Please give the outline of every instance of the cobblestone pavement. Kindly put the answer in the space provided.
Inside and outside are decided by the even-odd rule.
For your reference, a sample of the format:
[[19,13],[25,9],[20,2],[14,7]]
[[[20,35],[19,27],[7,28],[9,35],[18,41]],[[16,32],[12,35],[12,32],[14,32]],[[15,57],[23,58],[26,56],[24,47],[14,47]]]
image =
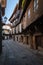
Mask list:
[[31,49],[30,51],[30,49],[26,47],[27,46],[20,43],[18,43],[12,40],[4,40],[3,43],[3,48],[2,55],[0,57],[0,65],[43,65],[43,56],[39,54],[33,53]]

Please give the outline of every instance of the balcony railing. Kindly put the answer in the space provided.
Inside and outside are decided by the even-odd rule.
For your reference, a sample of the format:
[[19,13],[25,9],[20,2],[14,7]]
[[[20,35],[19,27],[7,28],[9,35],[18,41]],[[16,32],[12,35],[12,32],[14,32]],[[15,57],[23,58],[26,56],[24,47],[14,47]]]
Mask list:
[[19,24],[21,16],[22,16],[23,10],[21,10],[20,13],[19,17],[17,21],[15,21],[15,27],[18,23]]

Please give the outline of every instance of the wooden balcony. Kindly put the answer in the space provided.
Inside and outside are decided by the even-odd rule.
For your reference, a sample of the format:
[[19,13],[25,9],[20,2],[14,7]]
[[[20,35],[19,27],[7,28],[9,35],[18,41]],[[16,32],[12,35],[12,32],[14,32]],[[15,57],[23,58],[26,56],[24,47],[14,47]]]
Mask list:
[[18,22],[16,22],[15,26],[17,26],[20,22],[21,24],[21,19],[22,19],[25,13],[27,8],[29,5],[31,1],[32,0],[26,0],[26,3],[23,10],[22,11],[19,18]]
[[[21,22],[21,18],[22,20],[24,13],[25,15],[26,10],[29,5],[31,1],[32,0],[26,0],[25,7],[24,5],[23,9],[19,6],[23,6],[21,5],[22,3],[21,4],[22,0],[20,0],[19,3],[19,5],[18,10],[16,9],[18,11],[20,8],[20,12],[21,10],[23,11],[21,12],[20,13],[19,19],[16,23],[15,26],[16,26]],[[12,15],[9,20],[10,22],[14,21],[17,17],[15,19]],[[14,11],[13,14],[14,16]],[[12,20],[12,18],[13,18],[13,19]]]

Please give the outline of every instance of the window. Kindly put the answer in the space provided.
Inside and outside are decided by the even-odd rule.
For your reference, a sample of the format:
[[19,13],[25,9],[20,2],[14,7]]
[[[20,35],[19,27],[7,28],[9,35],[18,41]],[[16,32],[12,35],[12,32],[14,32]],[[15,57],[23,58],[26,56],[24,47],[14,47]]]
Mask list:
[[35,12],[38,8],[38,1],[40,0],[34,0],[34,10]]
[[30,8],[28,12],[28,16],[30,19]]

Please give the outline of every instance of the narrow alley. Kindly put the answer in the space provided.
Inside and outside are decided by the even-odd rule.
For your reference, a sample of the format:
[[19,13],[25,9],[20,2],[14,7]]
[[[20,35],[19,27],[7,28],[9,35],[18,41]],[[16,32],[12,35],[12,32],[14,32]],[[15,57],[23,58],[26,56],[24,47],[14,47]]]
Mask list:
[[30,50],[28,46],[24,44],[24,45],[20,43],[16,42],[11,39],[12,40],[3,40],[3,44],[1,45],[3,45],[3,49],[2,54],[0,57],[0,65],[43,65],[43,56],[39,54],[33,50]]
[[0,0],[0,65],[43,65],[43,0]]

